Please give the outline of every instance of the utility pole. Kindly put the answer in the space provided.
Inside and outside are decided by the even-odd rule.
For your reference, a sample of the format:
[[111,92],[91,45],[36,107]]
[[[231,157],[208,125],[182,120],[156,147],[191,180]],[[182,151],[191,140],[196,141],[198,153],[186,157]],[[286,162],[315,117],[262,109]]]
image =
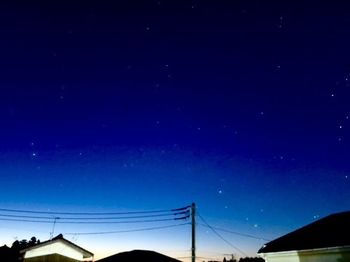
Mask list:
[[192,255],[192,262],[195,262],[196,258],[195,237],[196,234],[195,229],[196,223],[195,219],[196,211],[196,207],[195,203],[192,203],[191,207],[192,229],[192,249],[191,247]]

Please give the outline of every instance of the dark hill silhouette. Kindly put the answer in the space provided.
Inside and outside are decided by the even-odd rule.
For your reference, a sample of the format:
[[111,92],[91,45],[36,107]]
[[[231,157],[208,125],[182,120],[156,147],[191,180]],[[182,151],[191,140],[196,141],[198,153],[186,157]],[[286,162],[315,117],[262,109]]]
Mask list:
[[136,261],[149,262],[181,262],[178,260],[159,253],[153,251],[143,250],[134,250],[132,251],[119,253],[102,259],[98,260],[98,262],[132,262]]

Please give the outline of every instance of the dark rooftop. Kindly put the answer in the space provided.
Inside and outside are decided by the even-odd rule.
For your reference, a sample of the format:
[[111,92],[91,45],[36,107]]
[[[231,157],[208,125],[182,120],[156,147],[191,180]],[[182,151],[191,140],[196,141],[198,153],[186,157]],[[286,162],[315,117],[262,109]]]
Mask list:
[[297,250],[304,250],[320,248],[324,248],[346,246],[350,246],[350,211],[339,213],[330,215],[294,231],[272,241],[263,246],[257,253],[264,253]]
[[97,261],[100,262],[125,262],[129,261],[132,262],[136,261],[149,262],[180,262],[179,260],[169,257],[159,253],[153,251],[143,250],[134,250],[132,251],[119,253],[102,259]]

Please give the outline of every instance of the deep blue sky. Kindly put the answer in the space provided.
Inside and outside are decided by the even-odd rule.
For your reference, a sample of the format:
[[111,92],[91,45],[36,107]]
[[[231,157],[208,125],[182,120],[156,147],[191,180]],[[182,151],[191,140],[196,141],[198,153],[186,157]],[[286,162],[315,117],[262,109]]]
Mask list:
[[[173,208],[196,202],[201,213],[210,224],[271,239],[328,214],[348,209],[350,202],[349,160],[350,74],[350,11],[347,4],[311,2],[298,4],[293,1],[119,1],[113,4],[90,0],[83,3],[32,3],[25,5],[0,5],[0,162],[1,206],[5,208],[37,210],[110,212],[121,210],[139,210]],[[101,255],[122,250],[147,247],[160,250],[168,238],[168,231],[151,242],[149,233],[138,245],[131,237],[129,245],[122,246],[118,237],[109,240],[116,244],[107,248],[102,238],[94,243],[89,237],[74,240],[91,245],[90,250]],[[14,237],[27,238],[35,234],[47,239],[51,227],[27,224],[20,230],[15,222],[2,223],[0,228],[4,243],[12,243]],[[238,252],[208,233],[203,228],[199,240],[199,248],[204,252],[209,245],[217,254]],[[254,254],[264,242],[223,234],[226,238],[249,254]],[[177,244],[170,241],[164,252],[173,255],[178,246],[190,243],[186,232]],[[146,242],[154,245],[143,246]]]

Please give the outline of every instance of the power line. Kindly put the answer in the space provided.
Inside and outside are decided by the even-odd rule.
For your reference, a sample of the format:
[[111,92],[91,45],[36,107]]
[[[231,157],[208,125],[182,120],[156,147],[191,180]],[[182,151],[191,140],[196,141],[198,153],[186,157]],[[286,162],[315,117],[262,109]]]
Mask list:
[[[59,217],[60,220],[111,220],[128,219],[132,219],[161,217],[176,216],[174,217],[181,215],[189,215],[189,210],[187,211],[183,211],[175,213],[161,214],[150,215],[132,216],[111,217]],[[20,215],[4,214],[0,214],[0,217],[22,218],[37,219],[53,219],[53,217],[47,216],[34,216]]]
[[138,214],[145,214],[156,213],[175,212],[182,211],[187,209],[191,207],[189,206],[185,206],[185,207],[170,209],[159,210],[139,211],[119,212],[62,212],[42,211],[25,210],[15,209],[8,209],[0,208],[0,211],[8,212],[21,213],[42,214],[61,215],[84,215],[88,216],[93,215],[99,216],[97,215],[117,215]]
[[[272,240],[268,239],[265,238],[252,235],[238,232],[225,229],[216,227],[212,227],[216,230],[225,232],[241,236],[255,239],[259,240],[270,241]],[[208,227],[208,225],[199,223],[197,224],[203,226]]]
[[199,217],[206,225],[208,227],[221,239],[230,246],[238,251],[245,256],[247,256],[247,254],[245,254],[245,252],[240,249],[227,240],[216,231],[213,227],[208,224],[202,216],[198,213],[197,213]]
[[126,230],[114,231],[110,231],[92,232],[88,232],[72,233],[70,232],[64,234],[66,235],[97,235],[110,234],[125,233],[134,232],[147,231],[163,229],[175,227],[179,227],[181,226],[188,225],[191,223],[184,223],[180,224],[172,225],[153,227],[145,228]]
[[[189,218],[189,216],[185,216],[177,218],[162,219],[142,220],[121,221],[60,221],[56,221],[56,224],[120,224],[139,223],[160,222],[167,221],[180,220],[184,220]],[[20,222],[41,223],[53,223],[53,221],[43,220],[30,220],[22,219],[0,218],[0,221],[7,221]]]

